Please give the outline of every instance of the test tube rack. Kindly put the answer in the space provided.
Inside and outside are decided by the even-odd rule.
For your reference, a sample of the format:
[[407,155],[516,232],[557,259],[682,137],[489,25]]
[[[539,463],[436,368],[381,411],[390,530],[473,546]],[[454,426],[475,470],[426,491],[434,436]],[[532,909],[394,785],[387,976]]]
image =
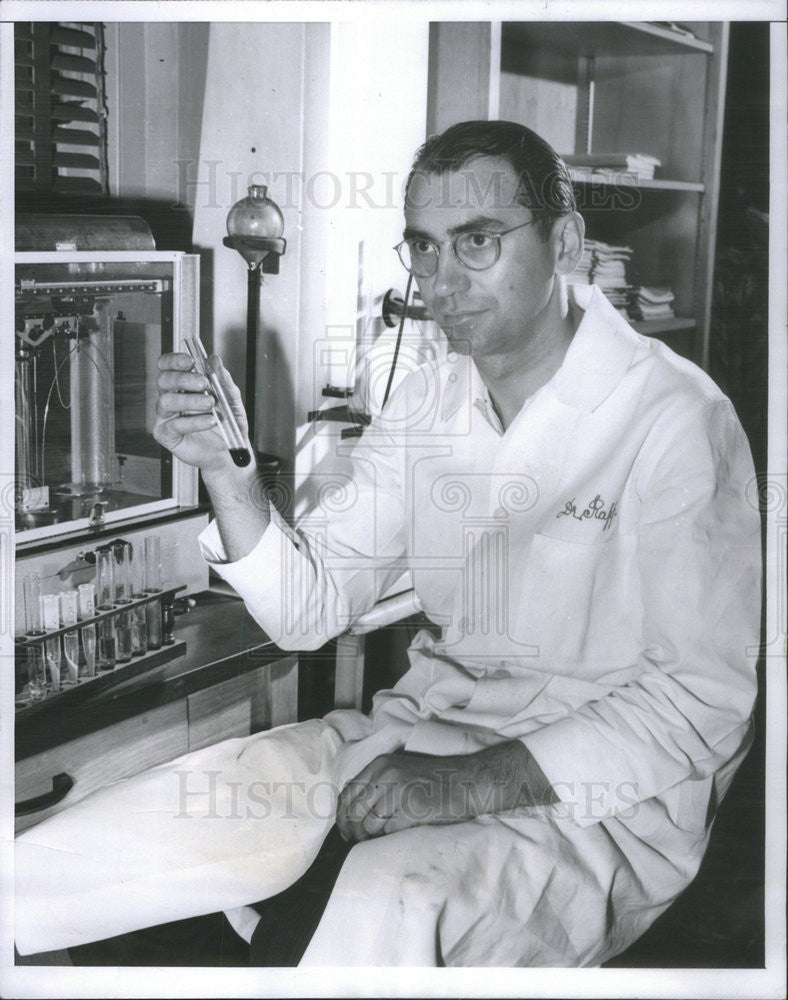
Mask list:
[[[141,655],[135,655],[130,662],[116,664],[111,670],[98,671],[92,676],[81,676],[77,684],[61,686],[59,691],[48,690],[44,698],[37,701],[18,700],[16,707],[17,712],[29,713],[51,703],[53,699],[73,698],[77,694],[92,696],[105,688],[118,683],[121,678],[125,680],[184,655],[186,651],[185,641],[175,639]],[[87,618],[80,618],[76,623],[49,630],[35,635],[25,634],[14,638],[17,656],[26,656],[30,647],[43,644],[66,633],[79,632],[85,627],[96,626],[106,620],[157,600],[161,602],[165,618],[167,607],[174,605],[175,595],[187,587],[183,585],[148,592],[127,602],[114,604],[111,609],[98,610],[94,616]]]

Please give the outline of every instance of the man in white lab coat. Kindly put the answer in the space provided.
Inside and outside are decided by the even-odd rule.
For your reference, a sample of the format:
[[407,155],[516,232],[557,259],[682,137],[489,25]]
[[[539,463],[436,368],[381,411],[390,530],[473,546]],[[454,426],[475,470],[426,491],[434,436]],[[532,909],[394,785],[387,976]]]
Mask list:
[[[356,446],[345,501],[314,512],[293,530],[259,497],[254,470],[234,467],[215,425],[206,383],[183,354],[162,358],[156,439],[181,459],[200,468],[217,517],[201,539],[204,554],[244,598],[251,613],[282,648],[316,648],[372,606],[406,568],[424,611],[441,632],[420,632],[409,651],[410,669],[392,690],[377,694],[372,713],[334,712],[304,732],[304,741],[330,739],[330,767],[338,788],[335,825],[351,846],[301,964],[573,966],[600,964],[635,940],[696,875],[719,803],[749,742],[759,610],[759,518],[744,494],[754,475],[746,439],[729,402],[700,370],[630,327],[596,288],[565,284],[582,255],[584,231],[565,166],[547,144],[523,125],[473,121],[456,125],[424,144],[409,179],[401,257],[450,345],[447,357],[408,376]],[[241,396],[223,372],[240,411]]]

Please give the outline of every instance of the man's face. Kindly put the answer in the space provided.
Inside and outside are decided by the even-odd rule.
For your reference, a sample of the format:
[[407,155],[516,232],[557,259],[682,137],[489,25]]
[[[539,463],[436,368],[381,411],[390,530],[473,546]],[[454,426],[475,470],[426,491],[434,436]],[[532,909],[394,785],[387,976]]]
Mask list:
[[492,355],[509,356],[526,350],[533,331],[543,317],[554,287],[556,256],[553,240],[544,241],[535,224],[523,227],[502,237],[500,258],[491,268],[481,271],[469,269],[457,259],[449,242],[456,234],[474,228],[499,234],[532,219],[530,210],[517,203],[518,177],[509,163],[502,158],[481,156],[454,173],[416,175],[410,187],[405,213],[405,237],[424,237],[441,245],[436,273],[426,278],[416,278],[422,299],[456,351],[472,354],[476,361]]

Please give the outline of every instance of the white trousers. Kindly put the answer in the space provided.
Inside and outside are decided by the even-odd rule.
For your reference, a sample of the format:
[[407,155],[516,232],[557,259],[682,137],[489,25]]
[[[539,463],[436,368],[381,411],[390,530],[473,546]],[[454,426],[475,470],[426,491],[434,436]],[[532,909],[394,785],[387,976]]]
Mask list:
[[[16,843],[16,945],[21,954],[55,950],[186,917],[240,907],[282,891],[309,867],[334,819],[337,789],[374,757],[403,743],[394,730],[369,734],[369,721],[358,713],[331,713],[328,717],[218,744],[104,788],[20,835]],[[681,887],[666,868],[660,900],[627,861],[618,839],[602,823],[583,828],[545,812],[519,810],[448,826],[421,826],[356,845],[346,860],[326,910],[301,964],[306,965],[425,965],[570,966],[595,965],[628,946],[662,910]]]

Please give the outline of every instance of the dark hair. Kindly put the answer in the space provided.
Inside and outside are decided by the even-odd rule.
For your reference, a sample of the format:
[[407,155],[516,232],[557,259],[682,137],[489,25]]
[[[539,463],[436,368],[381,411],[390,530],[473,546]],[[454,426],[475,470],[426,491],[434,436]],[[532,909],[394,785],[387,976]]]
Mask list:
[[417,150],[405,189],[406,201],[414,178],[418,174],[440,174],[457,171],[479,156],[501,157],[509,163],[521,179],[516,201],[530,209],[537,222],[537,228],[544,239],[548,237],[556,220],[577,208],[570,176],[562,159],[548,143],[529,128],[515,122],[479,120],[454,124],[438,135],[433,135]]

